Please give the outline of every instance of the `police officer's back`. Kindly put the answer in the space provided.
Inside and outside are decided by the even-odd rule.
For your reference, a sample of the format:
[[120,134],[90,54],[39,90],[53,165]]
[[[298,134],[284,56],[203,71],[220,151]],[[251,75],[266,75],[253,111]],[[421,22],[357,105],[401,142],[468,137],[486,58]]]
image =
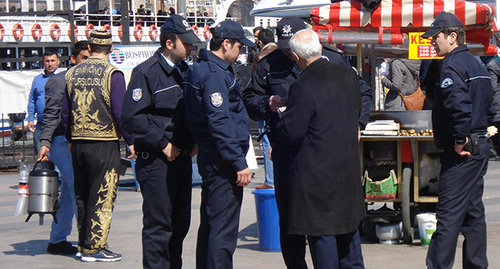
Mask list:
[[186,112],[188,124],[193,132],[199,147],[199,152],[197,160],[199,171],[203,181],[200,226],[198,233],[196,257],[197,268],[232,268],[232,256],[235,250],[238,232],[240,210],[243,194],[243,188],[251,182],[251,173],[246,162],[245,157],[249,143],[249,134],[248,117],[240,93],[240,86],[237,82],[231,66],[236,60],[241,50],[242,45],[255,46],[245,36],[241,25],[232,21],[223,21],[212,29],[213,36],[210,42],[211,51],[200,50],[199,59],[188,71],[185,78],[185,90]]

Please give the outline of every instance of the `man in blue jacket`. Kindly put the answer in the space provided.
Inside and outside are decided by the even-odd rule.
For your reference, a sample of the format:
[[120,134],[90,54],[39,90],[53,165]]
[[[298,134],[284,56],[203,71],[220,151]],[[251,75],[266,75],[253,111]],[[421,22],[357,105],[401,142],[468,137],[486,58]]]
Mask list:
[[452,268],[455,256],[457,241],[460,231],[465,238],[463,249],[463,268],[488,268],[486,253],[487,239],[484,206],[482,200],[484,184],[484,176],[487,171],[489,156],[489,145],[486,140],[486,129],[493,116],[492,101],[491,79],[483,65],[470,54],[465,44],[465,33],[461,21],[452,13],[441,12],[435,18],[429,30],[422,35],[423,39],[432,37],[431,43],[434,47],[438,56],[445,56],[440,65],[439,86],[435,91],[434,105],[432,115],[435,145],[444,150],[441,156],[441,169],[439,179],[439,200],[436,208],[437,228],[433,235],[431,240],[426,262],[428,268]]
[[43,63],[44,69],[43,73],[35,77],[33,80],[28,102],[28,127],[29,131],[34,133],[33,137],[35,149],[35,154],[37,154],[41,146],[40,142],[41,130],[40,128],[35,129],[34,119],[36,115],[37,124],[41,124],[43,121],[43,112],[45,105],[45,85],[48,79],[59,72],[60,59],[56,51],[51,49],[47,49],[43,55]]
[[248,116],[240,92],[240,86],[236,80],[231,66],[237,59],[243,45],[254,47],[254,43],[246,39],[242,25],[232,21],[223,21],[212,29],[213,36],[210,42],[210,51],[201,49],[198,61],[189,69],[185,77],[186,115],[189,127],[193,132],[199,148],[198,159],[198,168],[203,181],[202,186],[201,217],[198,235],[196,258],[197,268],[232,268],[232,257],[236,246],[243,189],[251,180],[251,173],[246,162],[245,158],[249,145],[249,133]]
[[160,31],[160,48],[146,61],[134,68],[123,104],[122,117],[124,127],[134,138],[134,143],[137,154],[136,173],[143,198],[143,225],[142,236],[144,268],[182,268],[182,243],[190,227],[192,169],[191,156],[195,154],[194,141],[185,122],[183,100],[182,77],[188,67],[185,61],[194,48],[193,44],[200,41],[184,18],[178,15],[173,15],[166,19]]

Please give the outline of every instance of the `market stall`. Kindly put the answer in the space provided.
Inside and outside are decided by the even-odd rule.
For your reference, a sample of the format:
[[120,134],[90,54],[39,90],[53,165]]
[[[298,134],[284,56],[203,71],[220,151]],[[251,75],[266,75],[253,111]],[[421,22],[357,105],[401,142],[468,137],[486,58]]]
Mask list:
[[407,44],[409,32],[423,32],[430,27],[434,17],[441,11],[445,11],[455,14],[462,22],[466,31],[467,43],[481,44],[485,55],[496,55],[496,46],[490,44],[490,40],[497,28],[494,18],[494,8],[488,4],[480,4],[466,1],[454,0],[382,0],[376,10],[370,11],[357,0],[341,1],[333,4],[311,9],[311,20],[313,24],[313,29],[319,33],[322,42],[331,43],[398,44]]
[[[389,52],[389,57],[401,57],[408,58],[408,46],[417,39],[430,27],[435,16],[442,11],[453,13],[461,20],[465,30],[467,46],[475,48],[470,51],[478,55],[496,55],[497,47],[489,42],[498,28],[494,19],[494,9],[490,5],[457,0],[382,0],[379,6],[371,11],[364,7],[359,0],[337,2],[310,10],[314,31],[318,32],[321,43],[338,44],[344,49],[355,44],[359,71],[363,56],[376,58],[379,47]],[[438,200],[437,193],[440,166],[439,161],[440,150],[436,148],[433,142],[431,118],[431,111],[410,111],[392,112],[378,111],[371,114],[370,121],[389,120],[397,127],[380,133],[375,132],[362,134],[360,146],[361,156],[360,167],[364,182],[372,181],[394,180],[395,189],[377,194],[365,185],[367,204],[378,202],[393,203],[394,210],[380,210],[368,212],[371,216],[379,220],[402,222],[403,239],[404,243],[412,243],[416,212],[432,211]],[[371,50],[368,54],[363,55],[363,48],[367,43]],[[432,49],[430,42],[426,39],[422,48]],[[436,56],[431,53],[425,55],[427,59]],[[374,185],[375,190],[381,185]],[[377,62],[373,59],[372,66]]]

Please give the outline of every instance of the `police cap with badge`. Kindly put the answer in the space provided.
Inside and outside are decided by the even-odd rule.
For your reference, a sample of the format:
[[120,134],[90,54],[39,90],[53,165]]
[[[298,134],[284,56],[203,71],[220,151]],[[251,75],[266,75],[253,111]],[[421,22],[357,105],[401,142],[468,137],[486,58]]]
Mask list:
[[165,22],[161,28],[159,33],[164,34],[173,33],[177,35],[182,41],[188,44],[194,44],[200,42],[200,40],[186,20],[186,19],[179,15],[174,14],[167,18],[166,18]]
[[228,21],[223,21],[213,27],[213,31],[215,35],[219,36],[225,39],[236,40],[240,41],[240,42],[249,47],[253,47],[257,46],[253,42],[246,38],[245,33],[243,27],[239,23],[232,21],[226,20]]
[[[218,24],[214,26],[212,30],[215,35],[225,39],[236,40],[240,41],[242,44],[251,47],[256,47],[255,43],[246,38],[245,33],[242,26],[238,23],[233,21],[223,21]],[[221,92],[215,92],[210,95],[210,100],[212,105],[217,108],[221,106],[224,101]]]
[[276,31],[277,31],[278,42],[277,43],[279,49],[285,49],[290,48],[289,41],[293,35],[297,32],[301,30],[306,29],[306,26],[303,20],[297,17],[284,17],[278,22]]

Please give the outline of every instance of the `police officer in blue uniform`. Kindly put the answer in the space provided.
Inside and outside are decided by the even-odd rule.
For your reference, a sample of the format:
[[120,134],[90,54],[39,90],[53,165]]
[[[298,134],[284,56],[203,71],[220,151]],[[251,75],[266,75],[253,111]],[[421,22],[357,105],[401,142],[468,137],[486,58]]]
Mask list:
[[[277,26],[278,48],[260,61],[253,73],[251,82],[242,95],[249,115],[254,120],[266,120],[270,130],[269,137],[272,148],[272,156],[274,171],[276,199],[280,216],[280,235],[282,254],[287,268],[307,268],[305,260],[306,238],[302,235],[286,234],[286,222],[289,202],[287,186],[287,181],[290,177],[288,168],[289,158],[293,149],[280,142],[276,135],[276,126],[279,120],[277,108],[286,106],[289,86],[299,77],[300,70],[294,61],[289,44],[289,39],[298,31],[306,28],[305,24],[299,17],[285,17],[279,21]],[[371,107],[372,89],[359,77],[361,96],[361,112],[358,124],[362,130],[368,121]],[[323,45],[323,57],[333,63],[351,67],[349,63],[338,49]]]
[[240,211],[244,187],[251,182],[251,173],[246,162],[245,158],[249,145],[249,136],[248,116],[243,103],[240,92],[240,86],[236,80],[231,66],[237,59],[243,45],[254,47],[254,43],[246,39],[242,25],[232,21],[224,21],[211,29],[213,37],[210,42],[210,51],[200,50],[199,59],[186,73],[185,84],[186,117],[190,128],[193,132],[199,149],[197,164],[203,181],[202,186],[201,217],[197,243],[196,260],[197,268],[232,268],[232,256],[235,250],[237,240]]
[[360,116],[358,120],[358,125],[360,129],[364,129],[369,120],[370,113],[372,106],[373,92],[369,85],[359,76],[359,74],[355,68],[351,66],[351,65],[344,55],[341,50],[335,47],[326,44],[322,44],[323,49],[322,56],[330,62],[341,65],[351,67],[355,71],[358,76],[359,83],[360,87],[361,97],[361,110]]
[[194,48],[192,44],[200,41],[185,19],[178,15],[171,15],[161,28],[160,41],[161,47],[146,61],[134,68],[123,105],[122,116],[124,127],[135,139],[135,147],[138,153],[136,173],[143,198],[143,225],[142,236],[144,268],[181,268],[182,244],[190,226],[192,169],[190,156],[196,153],[195,143],[185,121],[183,101],[182,77],[184,72],[188,67],[185,61]]
[[489,155],[489,146],[486,140],[486,129],[494,114],[492,107],[492,92],[490,78],[484,66],[469,53],[467,46],[463,45],[465,40],[465,33],[461,22],[454,14],[441,12],[435,18],[429,30],[422,35],[423,39],[432,37],[431,43],[434,47],[438,56],[445,56],[440,64],[439,85],[436,89],[432,116],[435,144],[444,150],[441,156],[441,168],[439,180],[439,199],[436,210],[437,220],[437,228],[432,237],[426,260],[427,268],[452,268],[454,260],[458,236],[461,231],[465,238],[463,249],[463,268],[488,268],[486,253],[486,227],[484,207],[482,200],[484,181],[483,177],[487,171]]

